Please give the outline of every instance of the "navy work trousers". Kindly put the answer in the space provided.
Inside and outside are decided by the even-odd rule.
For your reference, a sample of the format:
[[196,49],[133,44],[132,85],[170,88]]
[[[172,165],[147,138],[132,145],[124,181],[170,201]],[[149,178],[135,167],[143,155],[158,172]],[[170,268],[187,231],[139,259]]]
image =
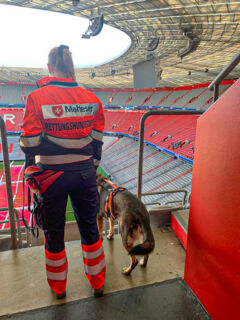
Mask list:
[[54,253],[61,252],[64,248],[64,237],[65,217],[68,195],[70,196],[74,213],[81,236],[81,240],[82,244],[90,245],[96,243],[99,239],[99,234],[96,221],[99,205],[97,189],[95,168],[94,167],[81,171],[65,171],[47,190],[42,196],[45,209],[44,227],[45,241],[45,247],[49,252]]

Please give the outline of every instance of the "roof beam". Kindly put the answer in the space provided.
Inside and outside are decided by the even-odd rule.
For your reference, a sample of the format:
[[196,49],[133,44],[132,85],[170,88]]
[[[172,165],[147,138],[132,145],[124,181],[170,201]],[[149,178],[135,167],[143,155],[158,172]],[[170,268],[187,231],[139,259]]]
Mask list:
[[111,16],[115,16],[130,15],[132,14],[135,15],[140,13],[144,13],[159,12],[171,11],[184,9],[184,10],[188,9],[199,8],[216,7],[224,5],[231,5],[229,6],[235,5],[239,5],[239,2],[237,1],[235,2],[230,2],[212,3],[196,4],[192,5],[176,6],[172,6],[157,8],[150,9],[146,9],[131,11],[115,13],[108,14]]

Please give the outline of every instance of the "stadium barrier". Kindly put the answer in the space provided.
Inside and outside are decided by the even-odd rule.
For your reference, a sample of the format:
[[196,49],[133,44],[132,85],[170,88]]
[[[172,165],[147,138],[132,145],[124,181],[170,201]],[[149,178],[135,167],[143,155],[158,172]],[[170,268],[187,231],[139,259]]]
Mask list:
[[[12,193],[11,178],[9,162],[8,149],[7,141],[6,128],[5,123],[2,117],[0,115],[0,124],[1,136],[1,140],[3,151],[3,157],[4,169],[6,181],[7,197],[8,203],[8,207],[10,223],[10,228],[12,245],[12,249],[17,249],[18,245],[17,243],[16,226],[15,228],[16,223],[15,216],[16,212],[14,211],[13,198]],[[18,227],[19,225],[19,220],[18,222]]]
[[169,113],[172,115],[186,115],[199,114],[203,114],[205,110],[185,111],[179,111],[175,110],[177,111],[150,111],[144,114],[140,121],[139,140],[139,146],[138,165],[138,176],[137,191],[137,195],[139,199],[141,199],[142,189],[142,183],[143,163],[143,154],[144,138],[144,134],[145,122],[148,117],[155,115],[168,115]]

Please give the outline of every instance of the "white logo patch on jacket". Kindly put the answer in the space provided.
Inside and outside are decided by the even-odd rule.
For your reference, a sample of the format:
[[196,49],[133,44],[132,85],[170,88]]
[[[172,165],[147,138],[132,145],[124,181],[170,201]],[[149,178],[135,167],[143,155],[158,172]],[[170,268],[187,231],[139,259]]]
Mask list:
[[56,118],[77,117],[87,116],[91,116],[96,114],[99,106],[98,103],[86,103],[82,104],[67,104],[59,105],[61,104],[49,105],[44,105],[42,106],[43,118],[45,119]]

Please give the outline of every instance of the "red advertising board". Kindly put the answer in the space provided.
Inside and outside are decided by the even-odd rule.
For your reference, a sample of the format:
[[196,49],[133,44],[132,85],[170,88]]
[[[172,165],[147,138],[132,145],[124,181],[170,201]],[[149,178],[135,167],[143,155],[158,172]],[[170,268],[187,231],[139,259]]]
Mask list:
[[6,126],[6,131],[9,132],[17,132],[21,131],[21,125],[24,113],[24,109],[22,108],[0,108],[0,116],[4,119]]

